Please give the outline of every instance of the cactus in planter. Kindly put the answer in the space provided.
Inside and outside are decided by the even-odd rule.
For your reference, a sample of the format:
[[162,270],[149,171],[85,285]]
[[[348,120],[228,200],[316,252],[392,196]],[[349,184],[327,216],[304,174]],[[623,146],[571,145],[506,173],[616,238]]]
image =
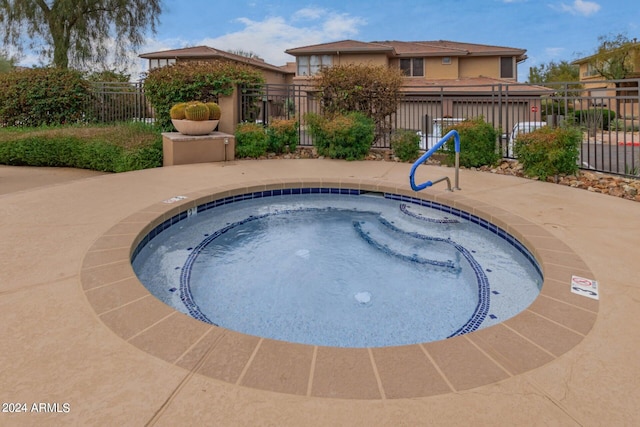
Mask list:
[[178,132],[185,135],[206,135],[214,131],[218,123],[220,116],[220,107],[214,102],[205,103],[200,101],[192,101],[175,104],[170,110],[171,120],[173,125]]
[[209,111],[209,120],[219,120],[221,115],[221,110],[218,104],[214,102],[209,102],[205,104],[208,107]]
[[198,101],[194,101],[187,104],[184,111],[186,120],[200,121],[209,120],[209,110],[207,106],[203,103]]
[[170,115],[171,119],[175,119],[180,120],[185,119],[185,108],[187,104],[188,103],[178,103],[173,106],[170,110]]

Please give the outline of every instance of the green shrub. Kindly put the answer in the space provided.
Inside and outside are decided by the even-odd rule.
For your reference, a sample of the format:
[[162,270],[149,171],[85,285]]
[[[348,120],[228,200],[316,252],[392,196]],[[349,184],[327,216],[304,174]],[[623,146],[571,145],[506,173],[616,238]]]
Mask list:
[[281,153],[284,151],[292,152],[296,150],[299,138],[298,133],[298,122],[292,118],[288,120],[273,120],[267,129],[268,152]]
[[626,128],[625,121],[620,119],[614,119],[616,120],[612,120],[609,124],[609,130],[616,131],[624,131]]
[[[496,164],[501,157],[496,148],[496,143],[499,133],[491,124],[484,122],[483,116],[458,123],[443,130],[443,135],[454,129],[458,131],[460,138],[460,166],[469,167],[476,167]],[[445,144],[443,148],[448,163],[453,164],[455,160],[455,149],[454,138],[450,138]]]
[[414,131],[400,129],[393,133],[391,140],[391,147],[395,155],[403,162],[414,161],[419,157],[420,136]]
[[125,151],[115,163],[115,172],[121,172],[146,169],[150,168],[161,167],[163,163],[163,150],[162,139],[158,138],[152,145],[139,148],[132,150]]
[[550,120],[550,116],[557,115],[564,116],[565,120],[568,116],[573,117],[574,112],[574,108],[569,104],[557,99],[551,98],[547,98],[541,100],[541,121],[546,121]]
[[23,166],[37,166],[70,167],[109,172],[121,172],[162,166],[163,156],[161,135],[149,126],[138,124],[128,124],[105,127],[77,127],[24,129],[20,132],[8,132],[3,129],[0,133],[0,164]]
[[552,128],[547,126],[537,129],[530,133],[519,135],[516,141],[514,150],[516,155],[523,166],[524,173],[529,177],[537,176],[542,180],[546,180],[548,176],[556,176],[560,174],[573,174],[578,170],[579,148],[582,138],[581,132],[576,127]]
[[374,139],[375,124],[372,119],[359,112],[352,112],[344,115],[340,114],[328,117],[318,115],[313,113],[309,113],[305,115],[313,141],[320,155],[332,158],[352,160],[362,159],[368,154]]
[[91,112],[86,108],[92,95],[89,83],[83,79],[81,73],[73,70],[53,68],[38,68],[0,74],[0,126],[23,126],[30,127],[34,126],[71,124],[92,121]]
[[177,63],[171,66],[155,68],[146,75],[144,84],[145,94],[155,111],[156,123],[162,129],[168,131],[172,129],[170,114],[171,107],[178,103],[194,100],[206,102],[215,101],[222,95],[226,96],[231,95],[237,85],[253,86],[264,82],[261,72],[247,65],[223,61],[201,62],[186,61]]
[[573,112],[573,124],[585,127],[589,129],[598,129],[609,130],[609,124],[616,119],[616,113],[611,110],[599,108],[593,108],[595,109],[581,110],[577,110]]
[[397,112],[401,100],[403,96],[401,89],[404,80],[403,73],[399,68],[368,64],[335,64],[330,67],[322,67],[319,73],[314,76],[313,82],[317,89],[324,114],[346,114],[357,111],[373,119],[375,123],[376,135],[378,139],[391,130],[389,117]]
[[262,125],[254,123],[241,123],[237,125],[235,133],[236,143],[236,156],[241,158],[246,157],[258,158],[266,154],[268,145],[267,138],[264,128]]

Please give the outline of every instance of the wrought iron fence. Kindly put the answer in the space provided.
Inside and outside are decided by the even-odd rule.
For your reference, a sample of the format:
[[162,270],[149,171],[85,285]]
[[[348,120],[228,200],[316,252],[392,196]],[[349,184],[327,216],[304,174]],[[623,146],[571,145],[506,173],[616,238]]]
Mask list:
[[145,97],[143,83],[139,82],[95,82],[91,84],[92,86],[92,96],[87,100],[86,111],[88,120],[103,123],[109,123],[134,120],[141,121],[152,122],[154,118],[154,113],[152,108]]
[[[558,126],[564,123],[578,125],[583,131],[579,160],[581,168],[627,176],[640,176],[640,138],[638,132],[640,124],[640,96],[638,89],[640,78],[621,81],[591,81],[583,85],[574,82],[549,84],[526,88],[519,84],[499,84],[468,86],[452,86],[406,87],[404,96],[396,113],[388,118],[388,130],[375,141],[374,148],[390,148],[391,134],[400,128],[417,132],[421,137],[421,148],[426,150],[437,142],[447,127],[465,119],[481,117],[498,129],[501,136],[496,142],[504,157],[513,158],[514,137],[519,132],[525,132],[540,126]],[[300,122],[300,146],[311,146],[313,142],[304,122],[304,115],[309,112],[321,113],[321,101],[313,87],[297,85],[266,85],[259,88],[241,89],[239,99],[240,120],[262,123],[267,127],[271,120],[296,117]]]
[[[388,117],[388,130],[374,142],[374,148],[390,148],[391,134],[400,128],[417,132],[421,137],[421,148],[426,150],[438,141],[447,127],[461,120],[480,117],[498,129],[501,136],[496,143],[504,158],[514,157],[513,140],[518,131],[529,130],[538,126],[558,126],[565,122],[578,125],[583,131],[579,162],[581,168],[626,176],[640,177],[640,96],[639,92],[640,78],[620,81],[591,81],[583,85],[573,82],[537,86],[533,92],[524,90],[520,84],[500,84],[469,86],[429,86],[427,93],[424,88],[404,88],[404,97],[396,113]],[[321,113],[321,100],[312,86],[270,84],[255,88],[239,88],[238,99],[239,120],[261,123],[267,126],[273,119],[300,119],[299,136],[301,146],[311,146],[313,142],[304,122],[305,113]],[[144,86],[140,83],[95,83],[93,100],[88,108],[95,121],[104,122],[131,120],[153,121],[154,114],[144,95]]]

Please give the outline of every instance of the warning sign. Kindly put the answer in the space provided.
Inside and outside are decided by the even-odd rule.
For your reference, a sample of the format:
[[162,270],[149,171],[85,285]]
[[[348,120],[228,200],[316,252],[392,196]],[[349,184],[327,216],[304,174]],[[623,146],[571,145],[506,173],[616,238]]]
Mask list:
[[571,292],[577,294],[590,298],[594,299],[599,300],[598,286],[597,281],[576,276],[572,276],[571,283]]

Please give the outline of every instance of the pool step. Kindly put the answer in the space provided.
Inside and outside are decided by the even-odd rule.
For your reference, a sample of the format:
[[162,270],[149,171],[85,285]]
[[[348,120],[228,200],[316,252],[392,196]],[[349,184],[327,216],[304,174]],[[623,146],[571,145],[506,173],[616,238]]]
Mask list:
[[399,207],[400,211],[404,214],[412,218],[418,219],[418,220],[436,224],[456,224],[461,222],[456,219],[447,217],[439,218],[429,217],[420,212],[420,208],[414,205],[409,205],[402,203]]
[[[437,241],[431,242],[421,242],[421,248],[411,245],[408,248],[412,253],[407,250],[407,243],[406,239],[399,239],[385,231],[385,227],[380,227],[380,223],[373,223],[365,221],[354,221],[353,226],[358,235],[370,245],[376,249],[381,251],[390,256],[410,262],[437,267],[456,273],[460,272],[460,268],[459,258],[447,245]],[[458,258],[455,262],[450,258]],[[447,254],[453,255],[447,258]]]

